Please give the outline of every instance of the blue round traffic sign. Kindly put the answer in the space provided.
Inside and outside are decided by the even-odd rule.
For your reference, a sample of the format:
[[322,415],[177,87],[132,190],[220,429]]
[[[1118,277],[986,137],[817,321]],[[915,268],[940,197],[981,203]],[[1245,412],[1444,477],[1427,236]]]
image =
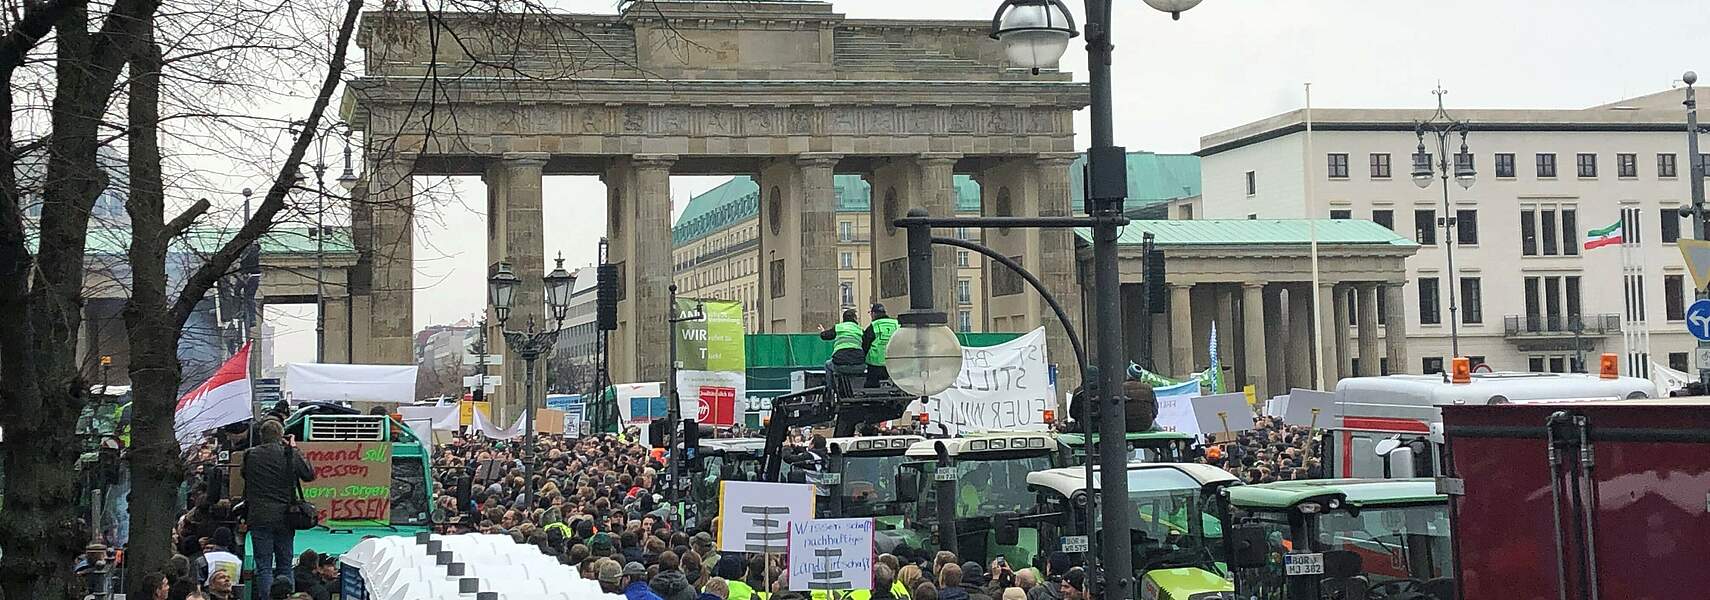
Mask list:
[[1710,341],[1710,299],[1697,299],[1688,309],[1685,316],[1685,324],[1688,331],[1696,338],[1701,341]]

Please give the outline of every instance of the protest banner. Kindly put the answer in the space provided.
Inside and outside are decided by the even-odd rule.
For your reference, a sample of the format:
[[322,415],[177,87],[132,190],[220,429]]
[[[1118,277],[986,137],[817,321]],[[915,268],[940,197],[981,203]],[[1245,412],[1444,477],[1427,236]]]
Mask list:
[[662,390],[662,384],[657,382],[645,383],[618,384],[614,386],[618,405],[623,422],[629,424],[647,423],[667,415],[667,406]]
[[1334,425],[1335,414],[1335,393],[1295,388],[1290,391],[1288,403],[1280,408],[1279,415],[1285,424],[1313,428],[1326,428]]
[[1200,395],[1201,387],[1199,381],[1188,381],[1180,384],[1163,387],[1157,387],[1153,390],[1158,402],[1158,412],[1155,422],[1157,427],[1162,430],[1198,435],[1202,433],[1197,422],[1191,400]]
[[535,428],[537,434],[545,434],[560,435],[564,434],[564,411],[552,409],[537,409],[535,417]]
[[815,519],[789,522],[787,587],[793,591],[872,589],[875,551],[873,518],[845,518],[841,519]]
[[583,397],[579,394],[550,394],[546,397],[545,404],[546,408],[559,410],[563,410],[572,405],[581,404],[584,402]]
[[963,369],[951,387],[926,401],[926,410],[932,423],[945,426],[952,435],[994,430],[1015,431],[1044,431],[1049,428],[1043,413],[1054,405],[1054,393],[1051,388],[1044,330],[1042,327],[1011,341],[993,346],[963,348]]
[[379,520],[390,521],[391,445],[383,442],[304,442],[299,444],[300,451],[313,468],[316,479],[303,485],[304,498],[318,507],[321,521]]
[[1193,411],[1199,432],[1208,433],[1228,434],[1253,429],[1255,424],[1254,416],[1246,394],[1242,392],[1237,392],[1192,398]]
[[796,484],[740,481],[724,481],[720,483],[718,544],[720,550],[734,552],[786,552],[789,548],[789,531],[786,525],[791,522],[811,520],[814,514],[814,486],[809,484]]
[[583,432],[583,427],[585,423],[585,415],[586,405],[582,403],[567,405],[563,410],[564,412],[562,422],[563,431],[564,435],[571,437],[579,437]]
[[473,414],[477,411],[481,412],[484,416],[490,419],[491,415],[490,402],[486,401],[470,401],[466,400],[460,402],[459,409],[459,422],[461,426],[468,427],[474,425]]
[[746,373],[745,334],[742,303],[735,301],[703,299],[677,298],[678,315],[692,314],[698,304],[704,315],[703,319],[683,321],[677,324],[677,356],[681,364],[677,372],[677,388],[683,417],[694,416],[699,423],[717,426],[735,425],[737,413],[736,399],[746,397]]

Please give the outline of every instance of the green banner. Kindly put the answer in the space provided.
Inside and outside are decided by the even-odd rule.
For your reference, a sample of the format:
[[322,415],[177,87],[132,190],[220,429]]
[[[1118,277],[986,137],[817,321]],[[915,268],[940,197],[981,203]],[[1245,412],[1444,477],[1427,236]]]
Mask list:
[[678,322],[677,352],[681,370],[743,372],[745,368],[745,333],[742,304],[736,301],[677,298],[677,317],[682,318],[693,315],[698,302],[704,312],[704,318]]

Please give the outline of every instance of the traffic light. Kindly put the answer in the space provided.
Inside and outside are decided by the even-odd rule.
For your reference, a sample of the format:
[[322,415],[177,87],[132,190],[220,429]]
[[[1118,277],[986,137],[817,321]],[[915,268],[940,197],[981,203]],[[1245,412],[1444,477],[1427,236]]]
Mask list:
[[666,448],[667,444],[668,430],[670,422],[668,419],[655,419],[650,422],[648,432],[649,444],[651,448]]
[[617,309],[619,298],[619,277],[617,265],[609,264],[602,264],[597,267],[597,329],[601,331],[612,331],[617,329]]
[[1164,253],[1156,248],[1146,254],[1143,275],[1149,307],[1152,314],[1165,314],[1167,297],[1165,260]]

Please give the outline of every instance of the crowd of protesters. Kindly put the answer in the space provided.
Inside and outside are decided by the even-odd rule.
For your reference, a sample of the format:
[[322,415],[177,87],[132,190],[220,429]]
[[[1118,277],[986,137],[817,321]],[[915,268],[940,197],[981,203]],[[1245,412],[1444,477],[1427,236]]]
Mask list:
[[1248,484],[1307,479],[1318,479],[1324,477],[1321,455],[1321,442],[1307,427],[1284,424],[1280,418],[1268,416],[1256,417],[1254,428],[1234,434],[1233,443],[1209,444],[1197,447],[1195,461],[1219,466]]

